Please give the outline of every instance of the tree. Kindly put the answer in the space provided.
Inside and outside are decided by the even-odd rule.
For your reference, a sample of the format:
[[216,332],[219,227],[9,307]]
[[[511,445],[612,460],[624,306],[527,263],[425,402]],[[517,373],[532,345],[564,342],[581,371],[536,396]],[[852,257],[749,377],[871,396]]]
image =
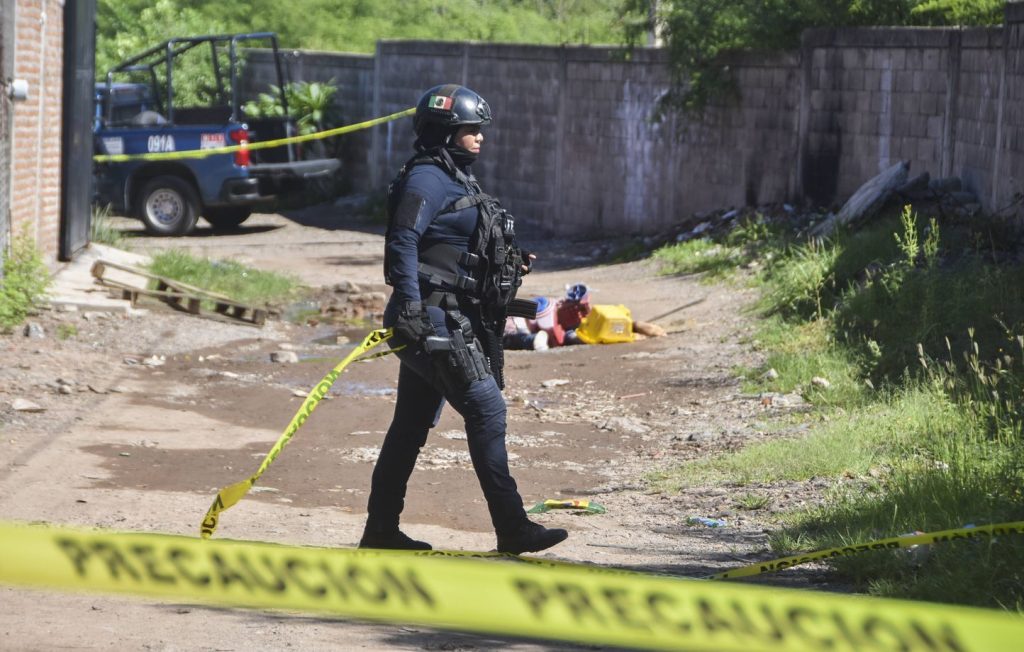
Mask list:
[[619,14],[620,0],[366,0],[294,0],[284,3],[277,0],[238,0],[228,3],[211,0],[97,0],[97,70],[104,71],[112,64],[172,36],[208,34],[217,32],[276,31],[282,47],[354,52],[372,52],[379,39],[417,39],[552,44],[575,43],[624,44]]
[[790,49],[798,46],[801,33],[807,28],[860,26],[989,24],[1001,22],[1003,0],[660,0],[623,0],[622,15],[627,41],[634,45],[644,42],[650,33],[659,33],[669,53],[673,87],[663,100],[670,107],[700,112],[712,99],[728,96],[735,88],[722,54],[727,52]]

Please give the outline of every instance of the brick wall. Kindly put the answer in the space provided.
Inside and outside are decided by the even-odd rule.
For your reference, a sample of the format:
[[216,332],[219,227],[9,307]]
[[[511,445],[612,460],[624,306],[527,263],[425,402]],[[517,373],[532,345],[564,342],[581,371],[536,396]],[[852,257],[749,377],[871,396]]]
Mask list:
[[[6,87],[0,86],[0,256],[7,251],[10,234],[10,149],[11,141],[10,126],[12,114],[12,107],[6,92]],[[0,81],[13,78],[14,33],[13,26],[15,5],[13,0],[0,0]],[[0,267],[0,276],[4,273]]]
[[17,0],[14,27],[15,50],[13,77],[28,80],[29,96],[27,101],[15,103],[12,110],[12,126],[10,202],[10,227],[12,236],[28,232],[34,239],[48,263],[55,264],[58,252],[60,211],[61,103],[62,96],[63,4],[58,0]]

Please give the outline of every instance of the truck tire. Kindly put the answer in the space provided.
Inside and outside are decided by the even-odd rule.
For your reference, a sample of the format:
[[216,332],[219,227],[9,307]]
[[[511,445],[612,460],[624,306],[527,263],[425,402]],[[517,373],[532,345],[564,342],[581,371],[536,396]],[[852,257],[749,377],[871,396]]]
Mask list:
[[199,201],[196,193],[190,183],[177,176],[164,175],[152,178],[145,183],[138,195],[136,206],[137,217],[143,222],[148,232],[154,235],[167,236],[186,235],[194,229],[199,216]]
[[252,208],[248,206],[222,206],[220,207],[208,207],[204,209],[203,216],[214,230],[229,230],[237,227],[249,218],[252,213]]

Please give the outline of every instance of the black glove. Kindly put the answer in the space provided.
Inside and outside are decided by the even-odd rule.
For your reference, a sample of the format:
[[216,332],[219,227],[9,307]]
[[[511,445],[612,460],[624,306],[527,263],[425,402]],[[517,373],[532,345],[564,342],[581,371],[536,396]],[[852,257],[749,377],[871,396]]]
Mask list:
[[394,326],[395,333],[410,342],[415,343],[420,343],[428,337],[436,334],[426,309],[421,302],[408,301],[403,304]]
[[521,265],[526,269],[521,269],[522,275],[528,274],[532,271],[533,261],[530,252],[524,250],[520,250]]

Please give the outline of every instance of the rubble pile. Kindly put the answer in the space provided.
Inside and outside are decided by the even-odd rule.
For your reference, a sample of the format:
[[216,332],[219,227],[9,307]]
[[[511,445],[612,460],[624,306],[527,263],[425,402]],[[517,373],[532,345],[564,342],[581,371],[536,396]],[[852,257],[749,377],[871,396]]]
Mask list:
[[[909,162],[899,162],[862,185],[843,206],[823,207],[809,204],[775,203],[743,207],[732,207],[696,213],[676,223],[660,233],[640,239],[644,249],[651,250],[664,246],[700,238],[721,240],[738,226],[758,222],[778,231],[789,232],[796,236],[827,237],[839,226],[856,229],[866,223],[886,205],[897,202],[901,205],[911,204],[918,211],[943,221],[963,221],[982,216],[983,208],[979,197],[965,187],[960,177],[932,178],[927,170],[908,179]],[[1024,198],[1018,195],[1011,204],[992,212],[996,216],[1015,210]]]

